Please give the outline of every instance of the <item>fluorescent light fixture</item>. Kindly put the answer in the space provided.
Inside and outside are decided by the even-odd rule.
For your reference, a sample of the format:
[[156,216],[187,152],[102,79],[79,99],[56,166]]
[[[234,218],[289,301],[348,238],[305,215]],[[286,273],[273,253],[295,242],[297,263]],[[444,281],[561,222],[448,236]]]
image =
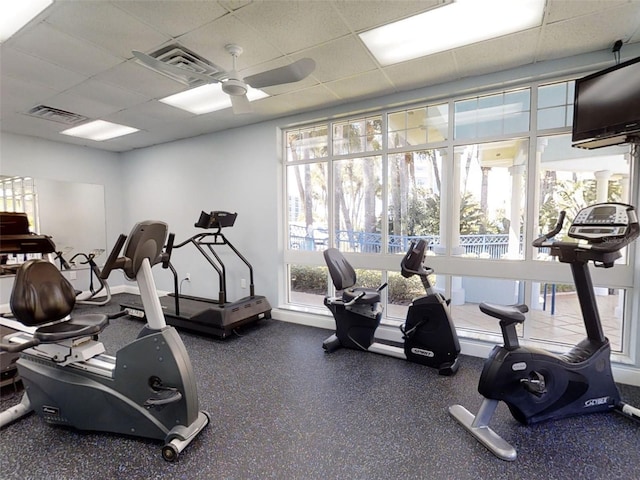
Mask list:
[[402,20],[358,34],[362,40],[381,65],[385,66],[421,57],[494,38],[541,25],[546,0],[456,0],[455,2]]
[[[160,99],[159,101],[164,103],[190,112],[199,115],[231,107],[231,101],[228,95],[222,91],[222,83],[213,83],[201,86]],[[251,101],[260,99],[270,96],[261,90],[255,89],[248,87],[247,94],[247,98]]]
[[54,0],[2,0],[0,3],[0,43],[5,41],[13,35],[51,4]]
[[129,134],[138,131],[138,129],[105,121],[101,120],[96,120],[91,122],[62,131],[61,134],[83,138],[98,141],[102,141]]

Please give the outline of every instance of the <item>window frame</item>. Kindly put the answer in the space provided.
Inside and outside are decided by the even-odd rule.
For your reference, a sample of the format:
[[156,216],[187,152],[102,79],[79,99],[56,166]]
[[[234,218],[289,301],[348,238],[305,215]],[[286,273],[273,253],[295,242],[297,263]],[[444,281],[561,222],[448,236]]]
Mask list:
[[[460,258],[448,242],[456,228],[451,221],[442,223],[440,235],[443,243],[439,255],[429,258],[429,266],[448,280],[442,291],[446,298],[451,298],[453,278],[482,277],[524,281],[525,298],[531,298],[532,283],[551,280],[561,283],[573,283],[568,266],[535,261],[535,253],[531,244],[537,231],[538,207],[536,199],[538,192],[538,166],[535,161],[538,138],[550,135],[571,133],[571,125],[546,129],[538,129],[538,88],[566,82],[565,88],[569,90],[574,78],[546,79],[499,89],[480,89],[476,92],[408,104],[402,107],[382,108],[362,114],[309,123],[305,128],[325,124],[328,134],[328,145],[333,146],[333,122],[344,123],[360,118],[370,118],[380,114],[382,119],[382,150],[374,153],[382,155],[382,225],[388,225],[388,159],[390,155],[419,150],[441,149],[446,151],[448,160],[442,169],[441,219],[451,219],[454,195],[458,194],[458,186],[453,185],[455,177],[453,154],[455,148],[463,145],[521,139],[528,140],[528,156],[526,165],[524,210],[525,214],[522,258],[517,260],[481,260]],[[454,138],[455,126],[455,103],[463,100],[520,91],[529,88],[529,131],[523,132],[459,139]],[[389,146],[388,115],[445,104],[448,109],[448,133],[444,140],[426,143],[397,147]],[[637,294],[631,295],[634,279],[634,268],[638,263],[635,249],[628,249],[629,262],[614,269],[598,269],[593,274],[594,284],[625,290],[625,318],[623,324],[622,353],[628,354],[631,343],[631,323],[627,317],[633,312],[632,303]],[[381,270],[384,282],[388,272],[399,272],[400,255],[388,253],[388,228],[382,228],[381,236],[382,248],[378,254],[348,252],[344,254],[356,269]],[[324,265],[324,260],[318,251],[293,251],[288,248],[288,218],[284,215],[282,231],[285,239],[284,266],[288,271],[288,264]],[[334,186],[332,161],[363,156],[363,152],[336,155],[330,150],[326,159],[329,185]],[[335,246],[333,195],[328,194],[329,246]],[[286,213],[288,208],[286,167],[292,163],[283,158]],[[636,179],[630,186],[630,198],[636,198],[639,185]],[[399,325],[397,319],[388,318],[384,315],[382,325]],[[630,175],[632,180],[640,167],[632,161]],[[528,325],[524,325],[524,337],[528,339]],[[326,308],[315,313],[331,315]],[[387,312],[386,295],[383,295],[384,311]],[[330,280],[328,295],[334,294]],[[289,130],[283,126],[283,136]],[[288,289],[288,278],[283,288]],[[567,109],[572,108],[572,104],[566,104]]]

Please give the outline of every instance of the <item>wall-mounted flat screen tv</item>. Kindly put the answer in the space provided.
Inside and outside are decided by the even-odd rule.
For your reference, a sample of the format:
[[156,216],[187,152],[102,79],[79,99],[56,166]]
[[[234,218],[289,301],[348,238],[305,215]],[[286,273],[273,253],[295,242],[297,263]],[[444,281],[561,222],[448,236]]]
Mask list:
[[573,146],[582,148],[591,149],[620,144],[629,142],[634,135],[640,135],[640,57],[633,59],[576,80],[575,89],[572,138]]

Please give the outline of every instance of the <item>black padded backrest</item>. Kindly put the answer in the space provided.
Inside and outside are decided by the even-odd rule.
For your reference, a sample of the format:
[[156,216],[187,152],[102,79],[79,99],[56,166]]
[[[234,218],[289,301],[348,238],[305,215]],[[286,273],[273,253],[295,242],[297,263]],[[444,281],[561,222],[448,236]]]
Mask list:
[[37,259],[24,262],[17,271],[10,299],[10,308],[16,319],[26,326],[37,326],[42,324],[60,320],[70,314],[75,305],[76,295],[74,288],[53,263]]
[[408,278],[416,274],[422,273],[424,271],[423,264],[427,243],[423,238],[416,241],[412,241],[409,249],[401,261],[401,273],[403,277]]
[[323,252],[335,289],[339,291],[354,286],[356,282],[356,274],[353,268],[339,250],[335,248],[329,248]]
[[166,223],[157,221],[145,221],[139,223],[134,226],[128,238],[124,248],[124,257],[130,260],[123,268],[126,275],[129,279],[135,279],[144,259],[148,258],[152,266],[162,260],[161,254],[167,237],[168,227]]

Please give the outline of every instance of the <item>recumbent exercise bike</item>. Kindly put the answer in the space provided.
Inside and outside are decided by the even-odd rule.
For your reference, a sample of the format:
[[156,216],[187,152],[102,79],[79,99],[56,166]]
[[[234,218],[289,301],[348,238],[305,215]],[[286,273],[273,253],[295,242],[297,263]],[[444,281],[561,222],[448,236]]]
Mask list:
[[565,212],[561,212],[556,228],[532,242],[536,248],[550,248],[550,255],[557,257],[559,261],[570,264],[587,336],[564,355],[557,355],[542,349],[519,345],[516,325],[525,322],[526,304],[506,306],[485,303],[479,304],[482,312],[499,319],[504,345],[496,345],[485,362],[477,389],[484,398],[476,416],[460,405],[454,405],[449,408],[450,414],[480,442],[500,459],[514,461],[517,455],[516,449],[488,427],[499,401],[504,401],[514,418],[522,424],[529,424],[583,414],[615,410],[635,419],[640,419],[640,410],[623,402],[613,378],[610,360],[610,344],[603,332],[588,264],[592,261],[595,267],[611,268],[621,255],[620,250],[638,237],[640,230],[634,206],[618,203],[601,203],[584,208],[576,216],[568,231],[568,237],[586,241],[582,243],[552,239],[562,230]]
[[[135,340],[119,350],[115,357],[104,354],[105,349],[97,336],[108,324],[110,318],[126,315],[123,311],[110,317],[104,314],[72,314],[77,297],[74,289],[53,263],[42,260],[29,260],[18,269],[10,300],[10,306],[16,320],[29,327],[38,327],[33,334],[19,332],[7,336],[0,345],[1,350],[22,352],[16,366],[26,388],[20,403],[0,414],[0,428],[34,411],[47,423],[74,427],[81,430],[111,432],[165,441],[161,454],[166,461],[175,461],[180,453],[209,424],[209,415],[199,409],[195,377],[186,348],[175,329],[166,325],[151,270],[154,264],[169,261],[174,236],[170,234],[166,251],[162,252],[167,235],[167,225],[162,222],[147,221],[136,224],[128,238],[121,234],[100,275],[106,280],[113,269],[122,269],[127,278],[137,281],[148,322]],[[124,256],[118,256],[124,245]]]
[[324,251],[324,257],[336,290],[342,292],[341,297],[326,297],[324,303],[333,314],[337,331],[322,343],[327,354],[343,347],[382,354],[410,361],[438,369],[439,374],[449,376],[455,374],[459,367],[458,356],[460,347],[456,331],[448,310],[448,301],[441,295],[435,292],[428,278],[433,272],[431,268],[425,269],[423,265],[427,244],[423,238],[415,242],[411,242],[408,250],[401,262],[401,273],[403,277],[419,276],[425,289],[426,295],[414,299],[409,307],[405,324],[401,326],[404,342],[402,347],[376,341],[375,332],[381,321],[383,310],[380,293],[387,285],[386,283],[375,289],[355,286],[357,280],[355,271],[338,249],[331,248]]

